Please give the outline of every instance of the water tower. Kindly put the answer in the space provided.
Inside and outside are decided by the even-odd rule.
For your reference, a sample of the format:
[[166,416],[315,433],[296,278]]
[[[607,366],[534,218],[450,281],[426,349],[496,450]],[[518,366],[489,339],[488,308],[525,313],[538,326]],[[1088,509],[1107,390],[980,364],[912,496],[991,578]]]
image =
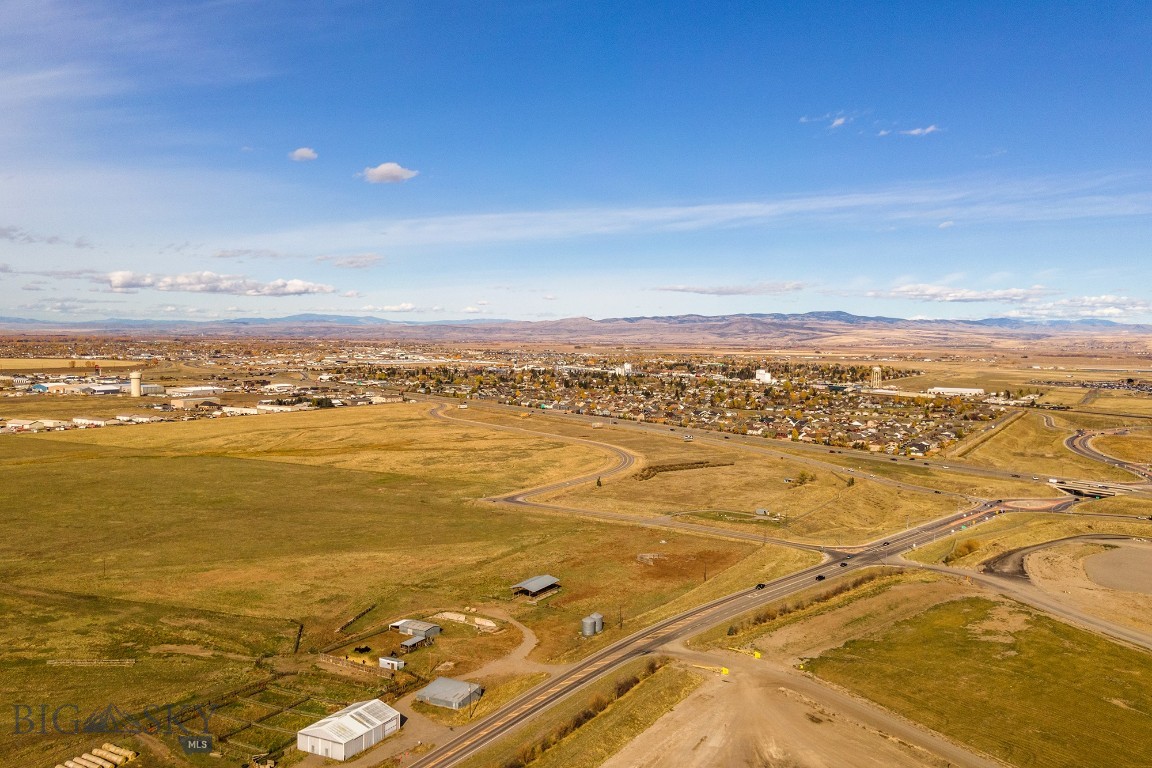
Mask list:
[[130,385],[130,396],[138,398],[142,396],[142,384],[141,386],[142,373],[138,371],[134,371],[129,373]]

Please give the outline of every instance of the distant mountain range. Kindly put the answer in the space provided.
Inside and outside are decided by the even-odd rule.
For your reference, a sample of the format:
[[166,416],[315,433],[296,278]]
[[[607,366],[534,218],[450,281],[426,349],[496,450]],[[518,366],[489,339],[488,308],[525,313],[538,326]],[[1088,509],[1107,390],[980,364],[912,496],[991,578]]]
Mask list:
[[0,332],[16,332],[155,335],[162,336],[385,339],[471,342],[658,345],[683,346],[770,347],[912,346],[916,347],[1014,345],[1030,340],[1060,340],[1078,346],[1098,338],[1146,347],[1152,343],[1152,326],[1123,324],[1100,319],[1031,321],[1011,318],[992,318],[980,320],[914,320],[877,316],[860,316],[838,311],[789,314],[686,315],[593,319],[582,317],[543,321],[521,321],[490,319],[439,321],[395,321],[369,316],[301,314],[277,318],[253,317],[211,321],[115,319],[73,322],[55,322],[0,316]]

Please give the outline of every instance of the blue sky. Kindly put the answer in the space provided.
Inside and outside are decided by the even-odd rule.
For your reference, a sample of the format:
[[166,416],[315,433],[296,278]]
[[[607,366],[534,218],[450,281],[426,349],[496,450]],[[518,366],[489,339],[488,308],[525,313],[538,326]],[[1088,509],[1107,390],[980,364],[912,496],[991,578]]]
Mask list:
[[319,312],[421,320],[844,310],[859,314],[916,317],[1152,320],[1152,15],[1144,2],[765,3],[761,2],[327,2],[0,0],[0,315],[69,320],[122,317],[203,319]]

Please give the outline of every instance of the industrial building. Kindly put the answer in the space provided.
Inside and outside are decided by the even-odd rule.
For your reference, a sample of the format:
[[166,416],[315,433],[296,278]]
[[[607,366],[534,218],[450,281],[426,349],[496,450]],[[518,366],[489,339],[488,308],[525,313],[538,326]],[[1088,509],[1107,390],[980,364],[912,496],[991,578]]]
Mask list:
[[390,629],[409,636],[430,639],[440,634],[442,630],[440,626],[433,623],[418,620],[408,619],[403,619],[389,625]]
[[347,759],[373,746],[401,728],[401,714],[395,709],[376,699],[355,703],[297,732],[297,748],[303,751],[342,761]]
[[483,689],[479,684],[443,677],[439,677],[416,694],[415,699],[432,705],[457,710],[462,709],[479,700],[483,694]]
[[540,575],[525,580],[511,587],[514,596],[523,595],[534,598],[559,587],[559,579],[550,575]]
[[941,387],[933,387],[928,390],[929,394],[949,396],[981,396],[985,394],[985,390],[981,388],[942,387]]

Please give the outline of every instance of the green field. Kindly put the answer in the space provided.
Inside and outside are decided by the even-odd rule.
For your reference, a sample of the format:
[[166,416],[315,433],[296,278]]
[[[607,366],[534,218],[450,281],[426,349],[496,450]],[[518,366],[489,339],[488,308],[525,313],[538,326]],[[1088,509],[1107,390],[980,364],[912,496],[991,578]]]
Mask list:
[[1078,768],[1091,765],[1138,766],[1152,765],[1152,656],[1045,617],[1014,603],[968,598],[941,604],[867,639],[854,640],[811,661],[808,668],[821,677],[848,688],[929,727],[1021,768]]

